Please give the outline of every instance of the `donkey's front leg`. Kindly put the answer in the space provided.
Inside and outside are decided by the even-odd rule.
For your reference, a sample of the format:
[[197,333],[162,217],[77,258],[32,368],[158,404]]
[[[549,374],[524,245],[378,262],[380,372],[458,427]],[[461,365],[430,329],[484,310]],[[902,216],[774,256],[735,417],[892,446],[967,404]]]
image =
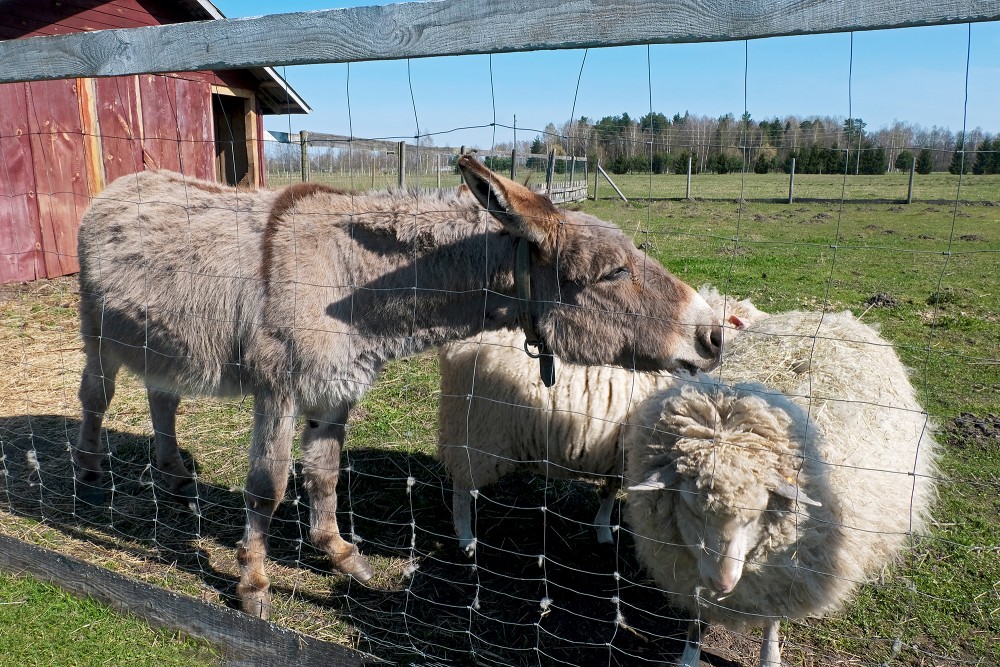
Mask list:
[[293,401],[278,397],[270,393],[259,392],[255,397],[254,418],[249,470],[244,493],[247,510],[247,522],[244,536],[237,546],[237,555],[241,576],[237,589],[243,611],[251,615],[267,619],[270,612],[269,580],[264,571],[267,534],[272,516],[286,489],[291,458],[291,448],[295,418],[295,406]]
[[348,406],[318,415],[309,415],[302,438],[303,464],[310,505],[311,538],[314,545],[327,553],[334,568],[362,582],[368,581],[374,574],[371,565],[360,553],[355,545],[343,539],[339,530],[336,517],[337,501],[337,485],[339,477],[341,450],[344,441]]
[[184,499],[195,509],[194,504],[197,494],[196,484],[184,464],[177,445],[176,432],[176,414],[180,400],[179,394],[158,390],[147,386],[147,393],[154,432],[157,465],[159,472],[165,479],[170,493]]

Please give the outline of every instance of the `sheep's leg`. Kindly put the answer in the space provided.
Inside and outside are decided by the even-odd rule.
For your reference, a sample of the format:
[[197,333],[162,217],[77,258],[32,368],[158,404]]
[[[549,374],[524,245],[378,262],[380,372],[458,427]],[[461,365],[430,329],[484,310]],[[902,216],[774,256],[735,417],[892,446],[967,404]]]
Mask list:
[[698,667],[700,662],[701,640],[705,624],[698,620],[692,620],[689,625],[684,651],[678,663],[679,667]]
[[255,409],[249,469],[244,495],[247,508],[247,522],[243,538],[237,544],[237,557],[241,574],[237,590],[243,611],[251,615],[267,619],[270,612],[269,580],[264,571],[267,535],[272,516],[286,489],[291,458],[291,448],[295,419],[294,403],[260,391],[255,397]]
[[470,558],[474,556],[476,549],[477,541],[473,534],[471,517],[472,491],[465,488],[461,488],[456,484],[453,488],[453,519],[455,531],[459,541],[459,547]]
[[115,393],[115,379],[120,366],[119,362],[100,354],[100,338],[84,336],[84,347],[86,359],[78,395],[82,405],[82,417],[77,445],[72,454],[76,470],[76,495],[86,503],[96,505],[101,503],[104,493],[101,487],[102,473],[101,464],[106,455],[101,437],[101,429],[104,415]]
[[193,478],[183,463],[177,444],[176,433],[176,414],[180,400],[179,394],[154,389],[147,386],[147,394],[154,433],[157,465],[159,472],[166,480],[168,489],[171,494],[187,500],[193,511],[197,509],[194,504],[197,495],[197,489]]
[[594,521],[596,528],[598,542],[604,544],[612,543],[613,539],[610,522],[615,500],[621,484],[621,478],[617,476],[615,477],[606,479],[600,487],[599,494],[601,501],[599,509]]
[[768,623],[764,626],[764,635],[761,648],[760,663],[761,667],[781,667],[780,642],[779,632],[780,626],[780,620],[775,620]]
[[303,463],[306,485],[310,502],[310,533],[313,544],[327,553],[334,568],[362,582],[368,581],[373,575],[373,570],[369,562],[359,551],[356,545],[343,539],[339,529],[336,516],[337,504],[337,489],[341,460],[341,451],[346,432],[346,422],[349,406],[308,418],[302,439]]

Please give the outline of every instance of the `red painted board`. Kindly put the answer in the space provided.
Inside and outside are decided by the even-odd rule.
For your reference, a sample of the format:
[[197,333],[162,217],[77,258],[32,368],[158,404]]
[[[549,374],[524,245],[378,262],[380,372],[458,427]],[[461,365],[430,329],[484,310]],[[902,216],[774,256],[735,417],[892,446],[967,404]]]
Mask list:
[[27,119],[26,83],[0,84],[0,283],[34,280],[45,275],[42,257],[35,186]]
[[205,82],[176,79],[175,86],[177,107],[177,130],[179,130],[181,170],[184,174],[207,180],[214,180],[215,171],[214,160],[214,138],[212,120],[212,110],[211,85]]
[[140,126],[137,81],[135,75],[95,79],[97,115],[100,132],[101,158],[103,163],[106,185],[122,176],[143,170],[142,146]]
[[177,123],[176,80],[167,76],[152,74],[139,75],[139,83],[143,133],[143,161],[147,169],[166,169],[180,172],[180,158],[181,154]]
[[77,230],[90,198],[85,145],[81,120],[79,95],[76,79],[34,82],[28,83],[28,125],[31,135],[32,160],[35,176],[45,269],[48,278],[77,272]]

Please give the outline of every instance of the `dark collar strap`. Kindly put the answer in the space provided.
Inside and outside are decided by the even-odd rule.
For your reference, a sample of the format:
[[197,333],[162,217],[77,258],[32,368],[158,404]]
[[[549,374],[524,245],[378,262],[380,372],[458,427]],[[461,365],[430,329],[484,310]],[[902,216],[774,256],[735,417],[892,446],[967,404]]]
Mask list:
[[[515,263],[514,278],[518,301],[518,318],[525,335],[524,349],[529,357],[539,359],[540,373],[541,378],[546,387],[551,387],[555,382],[554,359],[551,351],[547,344],[537,333],[531,311],[530,247],[530,242],[520,237],[516,243],[515,253],[516,257]],[[528,347],[537,347],[537,353],[533,353]]]

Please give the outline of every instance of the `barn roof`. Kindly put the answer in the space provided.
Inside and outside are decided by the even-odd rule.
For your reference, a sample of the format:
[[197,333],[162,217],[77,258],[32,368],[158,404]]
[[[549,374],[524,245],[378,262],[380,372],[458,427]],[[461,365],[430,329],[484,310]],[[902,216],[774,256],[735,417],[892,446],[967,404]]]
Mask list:
[[[311,109],[308,105],[288,83],[271,67],[247,68],[247,71],[259,82],[258,97],[264,114],[299,114],[310,113]],[[208,0],[180,0],[176,3],[190,12],[194,20],[216,20],[226,18],[218,8]]]

